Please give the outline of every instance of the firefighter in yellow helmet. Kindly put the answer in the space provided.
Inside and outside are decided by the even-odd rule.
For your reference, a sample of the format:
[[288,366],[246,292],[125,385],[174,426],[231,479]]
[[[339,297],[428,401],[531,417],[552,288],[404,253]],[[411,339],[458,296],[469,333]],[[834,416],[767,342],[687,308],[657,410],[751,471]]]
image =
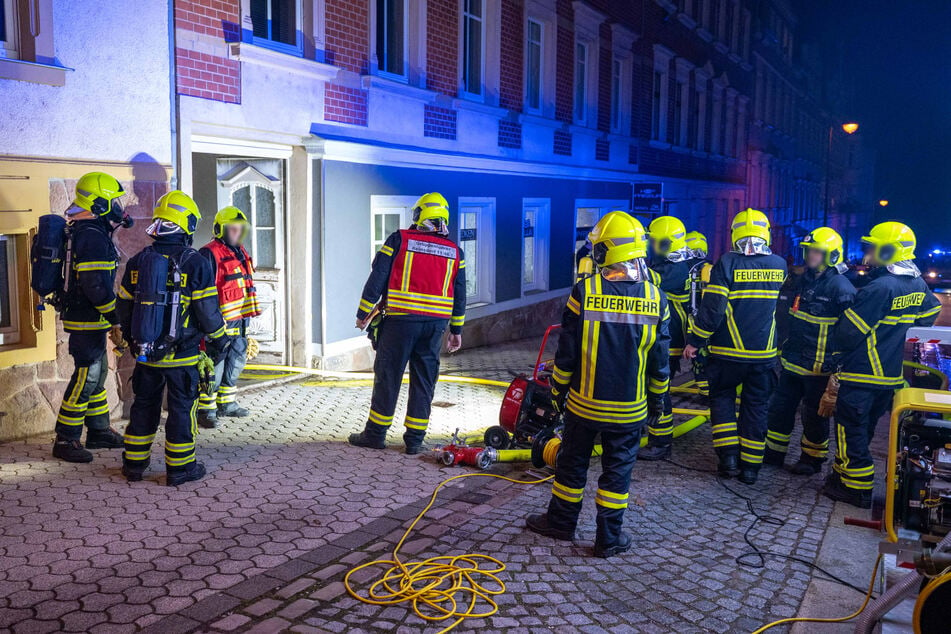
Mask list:
[[[659,275],[659,287],[666,295],[671,315],[669,327],[670,338],[669,359],[671,379],[679,372],[686,336],[689,295],[688,279],[690,270],[689,261],[694,254],[687,246],[687,231],[682,221],[672,216],[661,216],[651,221],[648,230],[652,252],[651,269]],[[664,396],[664,412],[657,421],[651,421],[647,428],[648,444],[639,454],[642,460],[654,461],[669,458],[672,450],[673,428],[672,402],[668,391]]]
[[[108,371],[106,335],[118,322],[114,284],[119,257],[111,235],[117,226],[131,227],[132,220],[123,213],[119,200],[126,193],[120,183],[112,176],[101,172],[91,172],[82,176],[76,184],[74,201],[65,213],[67,220],[67,243],[69,270],[65,271],[62,313],[63,326],[69,338],[68,349],[74,361],[74,370],[66,389],[56,420],[53,456],[69,462],[91,462],[93,457],[89,449],[122,448],[122,436],[111,428],[105,381]],[[80,441],[84,426],[87,430],[85,448]]]
[[903,383],[902,362],[907,330],[912,326],[931,326],[940,311],[939,302],[922,278],[914,262],[916,239],[911,228],[897,222],[885,222],[877,225],[862,240],[866,263],[872,267],[870,282],[858,291],[852,306],[843,312],[835,328],[834,346],[841,353],[835,363],[840,383],[835,414],[837,441],[835,465],[822,490],[827,497],[862,508],[870,508],[874,480],[874,467],[869,444],[878,419],[889,409],[894,393]]
[[781,337],[781,371],[778,384],[770,399],[764,464],[783,467],[797,412],[801,410],[802,433],[798,460],[791,468],[792,473],[809,476],[819,473],[828,453],[829,435],[829,419],[819,415],[820,400],[826,388],[830,372],[827,362],[834,354],[829,335],[837,320],[852,304],[856,291],[844,274],[847,270],[841,236],[830,227],[819,227],[807,235],[800,244],[805,270],[802,275],[790,275],[780,291],[777,312],[777,322],[786,324],[778,327]]
[[356,446],[380,449],[385,448],[386,435],[393,420],[403,374],[409,363],[410,383],[403,438],[406,454],[420,453],[430,417],[431,405],[439,369],[439,352],[443,336],[448,326],[447,350],[452,353],[461,347],[466,300],[465,261],[461,248],[448,237],[449,209],[447,200],[440,193],[426,193],[413,206],[413,225],[408,229],[398,230],[390,235],[376,255],[356,315],[356,327],[367,330],[376,350],[374,385],[368,417],[362,432],[349,435],[349,442]]
[[175,486],[205,476],[205,466],[196,460],[195,445],[196,414],[200,379],[198,363],[205,358],[198,348],[202,337],[216,342],[224,350],[225,324],[219,308],[214,276],[207,260],[191,247],[192,238],[201,217],[196,203],[183,191],[173,190],[158,199],[147,233],[154,242],[129,260],[120,286],[118,307],[123,333],[138,356],[132,379],[134,398],[126,431],[122,472],[129,482],[142,480],[150,462],[151,448],[161,419],[163,402],[167,402],[167,416],[165,424],[165,459],[168,485]]
[[[700,347],[707,346],[709,357],[706,368],[709,382],[709,398],[714,447],[719,457],[718,473],[725,477],[737,476],[743,484],[755,484],[763,458],[767,426],[767,403],[775,383],[774,364],[778,353],[775,326],[775,311],[780,288],[786,276],[786,261],[769,250],[770,226],[767,217],[761,211],[746,209],[733,218],[731,235],[733,250],[723,255],[714,266],[684,352],[685,358],[692,359]],[[739,420],[736,413],[737,390],[742,385]]]
[[201,393],[198,414],[198,424],[205,428],[215,428],[218,424],[218,417],[248,417],[249,411],[236,402],[237,381],[246,363],[248,348],[248,327],[250,318],[260,314],[253,277],[254,271],[252,258],[243,245],[250,227],[247,215],[237,207],[227,206],[218,211],[215,217],[213,229],[214,238],[198,251],[211,263],[220,308],[230,342],[226,351],[208,350],[219,359],[215,365],[214,384],[210,390]]
[[632,538],[621,530],[624,512],[628,504],[631,475],[646,419],[659,417],[663,411],[663,397],[669,385],[669,311],[666,296],[649,279],[646,263],[647,236],[640,222],[625,212],[613,211],[604,216],[591,231],[592,257],[600,271],[576,283],[564,310],[552,378],[554,406],[564,410],[564,429],[548,512],[528,516],[526,526],[534,532],[565,541],[573,539],[581,508],[589,463],[596,438],[600,433],[603,469],[596,494],[597,524],[594,555],[605,558],[630,550]]

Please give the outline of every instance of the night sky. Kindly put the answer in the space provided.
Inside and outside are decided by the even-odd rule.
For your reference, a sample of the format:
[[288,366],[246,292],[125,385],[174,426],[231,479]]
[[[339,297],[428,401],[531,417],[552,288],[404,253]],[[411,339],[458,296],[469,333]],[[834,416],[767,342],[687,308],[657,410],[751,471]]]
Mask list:
[[879,210],[877,220],[900,220],[912,225],[922,247],[951,249],[951,61],[951,0],[843,0],[827,1],[799,0],[797,10],[803,18],[805,33],[821,39],[827,50],[841,48],[845,64],[854,82],[854,92],[844,116],[860,123],[860,132],[877,153],[876,174],[876,197],[889,199],[889,207]]

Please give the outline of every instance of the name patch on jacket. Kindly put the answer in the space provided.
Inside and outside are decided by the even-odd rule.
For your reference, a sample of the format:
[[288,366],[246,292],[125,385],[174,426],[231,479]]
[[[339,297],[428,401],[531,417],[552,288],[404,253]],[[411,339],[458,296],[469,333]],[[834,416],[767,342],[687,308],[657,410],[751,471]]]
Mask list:
[[733,276],[733,282],[756,283],[782,283],[785,278],[785,272],[780,269],[735,269]]
[[585,313],[584,317],[588,320],[628,324],[655,324],[659,322],[660,314],[660,301],[639,297],[591,294],[585,297],[584,309]]
[[438,244],[421,240],[409,239],[407,245],[407,251],[426,254],[451,259],[456,258],[456,249],[451,246]]
[[892,302],[891,306],[891,310],[901,310],[909,307],[918,306],[922,304],[926,294],[922,292],[915,292],[906,295],[895,297]]

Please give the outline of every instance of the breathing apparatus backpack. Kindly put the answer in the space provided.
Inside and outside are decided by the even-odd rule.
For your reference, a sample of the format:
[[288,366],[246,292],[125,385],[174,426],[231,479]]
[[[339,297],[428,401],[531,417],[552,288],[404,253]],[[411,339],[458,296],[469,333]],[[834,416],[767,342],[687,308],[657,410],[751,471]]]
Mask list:
[[706,261],[701,261],[693,266],[690,270],[688,276],[690,313],[693,317],[698,313],[704,289],[709,282],[712,265]]
[[50,304],[56,311],[62,311],[65,307],[65,299],[69,285],[69,271],[71,267],[71,234],[65,218],[58,214],[51,213],[40,216],[37,232],[33,238],[30,251],[31,267],[31,287],[42,300],[36,309],[45,310],[44,304]]
[[184,288],[184,277],[181,266],[196,250],[188,248],[176,256],[165,256],[148,246],[139,256],[136,287],[131,320],[132,338],[138,349],[137,361],[158,361],[173,352],[182,335],[182,311],[181,295]]

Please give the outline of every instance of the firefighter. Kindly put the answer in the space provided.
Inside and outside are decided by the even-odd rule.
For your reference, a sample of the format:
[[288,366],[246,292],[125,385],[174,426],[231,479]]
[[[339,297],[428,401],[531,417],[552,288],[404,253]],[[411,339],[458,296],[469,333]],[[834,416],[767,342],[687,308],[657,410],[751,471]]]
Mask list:
[[[101,172],[91,172],[81,177],[77,183],[73,202],[66,212],[71,243],[70,270],[63,272],[67,277],[64,309],[62,315],[64,329],[68,334],[68,350],[74,361],[74,369],[61,404],[55,426],[56,436],[52,452],[54,457],[70,462],[88,463],[94,459],[89,449],[122,448],[122,435],[111,428],[105,383],[108,368],[106,336],[118,323],[114,285],[118,260],[118,254],[111,235],[119,223],[132,224],[123,213],[119,200],[126,192],[114,177]],[[80,441],[84,425],[88,429],[84,448]]]
[[[687,329],[689,333],[701,302],[703,289],[709,281],[712,264],[708,257],[708,245],[705,235],[698,231],[692,231],[687,233],[687,247],[691,250],[692,256],[687,262],[690,268],[688,279],[689,309]],[[694,358],[692,369],[695,385],[702,396],[709,396],[709,387],[705,370],[705,365],[707,353],[705,349],[701,349]]]
[[906,334],[909,326],[932,326],[940,310],[939,301],[929,289],[914,263],[916,239],[911,228],[897,222],[884,222],[873,227],[868,236],[862,238],[865,262],[872,267],[869,284],[858,291],[852,306],[844,311],[835,328],[834,342],[841,355],[838,377],[840,382],[835,413],[837,441],[834,469],[825,482],[823,492],[827,497],[862,508],[870,508],[875,469],[868,447],[878,420],[889,408],[894,392],[903,385],[903,356]]
[[[163,401],[167,394],[167,418],[165,424],[165,458],[168,486],[174,486],[202,478],[206,472],[204,465],[196,461],[195,452],[196,415],[200,377],[198,365],[203,356],[198,349],[202,335],[216,343],[223,350],[227,341],[224,322],[219,307],[214,275],[207,260],[191,247],[192,238],[201,216],[196,203],[183,191],[173,190],[158,199],[147,234],[153,239],[153,244],[129,259],[119,290],[119,311],[126,340],[141,350],[132,377],[134,398],[126,431],[122,472],[129,482],[141,480],[149,465],[152,444],[161,419]],[[176,266],[180,272],[177,285],[173,276],[157,291],[167,296],[180,291],[180,305],[171,304],[161,313],[164,317],[162,340],[173,339],[163,351],[144,354],[142,344],[134,335],[135,312],[142,310],[141,302],[147,300],[140,263],[156,253],[169,260],[169,267]]]
[[800,441],[800,456],[791,469],[794,474],[810,476],[818,473],[828,454],[829,434],[829,419],[819,415],[819,404],[830,374],[826,361],[832,357],[829,334],[838,319],[853,302],[856,290],[844,275],[848,268],[844,260],[842,237],[829,227],[820,227],[811,232],[800,242],[806,271],[800,276],[789,275],[780,292],[777,313],[777,323],[783,313],[787,314],[785,331],[780,327],[782,350],[780,358],[782,367],[777,388],[770,398],[764,464],[783,467],[797,411],[802,403],[802,435]]
[[[709,354],[706,368],[709,384],[710,413],[714,447],[719,457],[718,472],[725,477],[737,476],[743,484],[755,484],[764,453],[767,424],[767,404],[776,379],[773,369],[778,352],[775,329],[775,310],[780,288],[786,276],[786,260],[770,252],[770,228],[768,218],[760,211],[747,209],[738,213],[732,222],[731,235],[733,250],[723,255],[714,266],[684,352],[685,359],[694,359],[699,348],[706,346]],[[738,420],[736,408],[737,388],[742,384]]]
[[623,515],[628,503],[630,480],[646,418],[660,416],[663,411],[663,396],[669,384],[669,312],[667,299],[657,286],[650,282],[646,263],[647,237],[641,222],[625,212],[613,211],[604,216],[591,231],[593,258],[600,271],[574,285],[563,315],[552,378],[553,405],[564,412],[564,429],[548,513],[529,515],[526,528],[543,535],[568,542],[574,538],[595,439],[600,433],[602,470],[594,503],[597,508],[595,556],[608,557],[630,550],[632,538],[622,530]]
[[220,359],[215,366],[215,382],[209,393],[202,392],[199,397],[198,424],[204,428],[215,428],[218,424],[218,417],[248,417],[249,411],[236,403],[236,384],[247,360],[248,346],[247,330],[250,318],[260,314],[253,278],[254,269],[251,257],[243,246],[250,224],[245,213],[235,206],[223,207],[216,215],[213,228],[214,238],[198,251],[211,263],[222,316],[226,323],[226,331],[231,342],[223,355],[212,349],[208,351]]
[[[648,232],[653,253],[652,270],[660,276],[660,289],[665,293],[671,313],[669,328],[670,339],[669,360],[671,379],[679,372],[685,341],[690,296],[688,282],[690,267],[689,261],[693,255],[686,242],[687,231],[681,220],[671,216],[661,216],[650,222]],[[664,413],[655,424],[649,424],[647,428],[649,438],[647,445],[638,455],[644,460],[652,461],[670,458],[672,449],[673,428],[672,401],[668,390],[664,395]]]
[[408,362],[410,376],[408,401],[403,439],[406,453],[412,455],[420,452],[430,417],[431,405],[439,369],[439,351],[444,331],[449,327],[447,350],[452,353],[461,347],[466,298],[465,264],[463,252],[448,236],[449,208],[446,200],[440,193],[426,193],[413,206],[413,223],[410,228],[392,233],[376,255],[356,315],[356,328],[366,329],[374,316],[376,303],[382,297],[380,307],[385,315],[372,329],[376,330],[375,377],[369,414],[363,432],[350,435],[349,442],[355,446],[382,449],[393,418],[403,374]]

